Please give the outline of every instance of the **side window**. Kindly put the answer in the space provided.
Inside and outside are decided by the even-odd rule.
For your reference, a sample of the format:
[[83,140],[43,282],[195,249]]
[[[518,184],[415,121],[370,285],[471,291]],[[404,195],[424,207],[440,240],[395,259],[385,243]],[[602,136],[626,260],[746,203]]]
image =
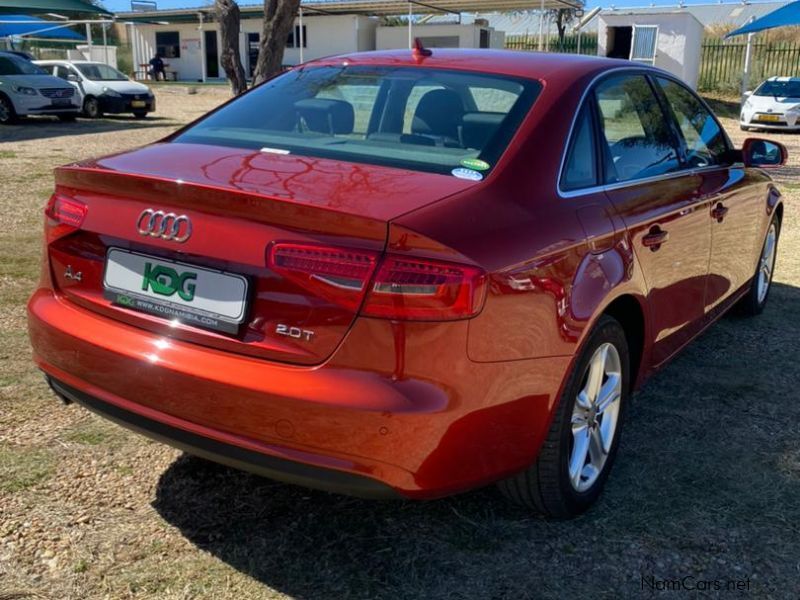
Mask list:
[[681,85],[669,79],[657,78],[658,83],[662,90],[673,113],[685,142],[686,146],[688,164],[693,167],[699,167],[722,164],[728,147],[724,133],[711,114],[693,94]]
[[600,114],[600,123],[607,147],[606,173],[605,177],[606,183],[620,182],[661,175],[678,170],[680,165],[673,138],[657,99],[646,78],[640,75],[615,76],[600,83],[595,92]]
[[590,187],[597,185],[598,181],[597,164],[593,132],[593,118],[589,103],[586,103],[582,109],[576,124],[568,152],[561,181],[561,188],[566,191]]
[[56,67],[56,71],[55,75],[60,78],[66,80],[68,79],[68,75],[70,74],[70,70],[66,67],[60,65]]

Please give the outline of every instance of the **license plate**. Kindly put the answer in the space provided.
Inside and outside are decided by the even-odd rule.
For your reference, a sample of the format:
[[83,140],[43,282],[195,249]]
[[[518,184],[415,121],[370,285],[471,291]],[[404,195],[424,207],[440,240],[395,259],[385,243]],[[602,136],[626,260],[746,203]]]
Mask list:
[[111,247],[107,254],[104,276],[104,296],[118,305],[204,328],[235,334],[245,317],[248,280],[243,276],[123,250]]
[[132,108],[142,108],[146,106],[146,102],[141,100],[132,100],[131,103]]
[[764,114],[766,115],[759,115],[758,118],[759,121],[772,122],[778,122],[781,120],[779,115],[770,115]]
[[68,106],[72,104],[72,103],[70,99],[62,98],[55,98],[53,99],[52,100],[52,104],[58,106]]

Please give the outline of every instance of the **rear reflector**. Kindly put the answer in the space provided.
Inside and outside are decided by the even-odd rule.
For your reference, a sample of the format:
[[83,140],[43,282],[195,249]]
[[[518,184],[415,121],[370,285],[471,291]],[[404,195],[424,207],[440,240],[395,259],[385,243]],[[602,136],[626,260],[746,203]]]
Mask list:
[[482,306],[485,292],[486,276],[481,269],[470,266],[424,259],[407,258],[389,254],[383,259],[363,309],[364,315],[404,320],[448,320],[468,318],[477,314]]
[[88,207],[82,202],[57,195],[53,195],[50,199],[45,210],[45,214],[51,219],[59,223],[73,227],[78,229],[82,224],[88,211]]
[[379,256],[374,252],[323,246],[289,243],[277,243],[272,245],[268,254],[268,264],[270,269],[321,297],[351,310],[357,310],[367,294],[362,311],[365,315],[397,320],[450,320],[467,318],[476,315],[482,307],[486,286],[486,275],[481,269],[459,264],[387,254],[381,261],[373,280]]

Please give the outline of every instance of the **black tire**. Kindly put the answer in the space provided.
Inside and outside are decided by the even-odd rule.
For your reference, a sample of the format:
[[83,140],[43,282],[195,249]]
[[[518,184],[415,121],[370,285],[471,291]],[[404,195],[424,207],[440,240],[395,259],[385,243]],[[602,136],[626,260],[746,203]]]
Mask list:
[[69,114],[61,114],[57,115],[58,119],[62,122],[74,122],[77,118],[77,114],[71,113]]
[[134,111],[133,114],[136,119],[145,119],[148,113],[147,111]]
[[[778,244],[780,238],[781,224],[777,214],[772,219],[769,226],[763,243],[754,275],[752,279],[747,293],[740,301],[738,305],[739,312],[746,316],[756,316],[762,313],[767,303],[771,289]],[[771,270],[770,269],[766,291],[762,298],[760,291],[760,275],[763,265],[762,259],[770,237],[770,233],[775,227],[774,247]]]
[[88,118],[99,118],[103,116],[98,99],[92,96],[87,96],[84,101],[83,108],[83,114]]
[[[617,452],[621,430],[630,391],[630,356],[625,333],[619,322],[609,316],[602,316],[591,333],[568,379],[546,438],[534,463],[524,471],[498,484],[501,492],[512,501],[550,517],[559,518],[572,518],[584,512],[599,498],[610,471]],[[614,345],[619,357],[621,386],[617,423],[608,452],[597,477],[588,489],[579,492],[570,480],[569,471],[570,455],[573,447],[572,428],[573,412],[579,392],[583,389],[591,359],[599,348],[606,343]]]
[[0,95],[0,125],[5,124],[14,124],[17,120],[17,116],[13,105],[9,99],[3,95]]

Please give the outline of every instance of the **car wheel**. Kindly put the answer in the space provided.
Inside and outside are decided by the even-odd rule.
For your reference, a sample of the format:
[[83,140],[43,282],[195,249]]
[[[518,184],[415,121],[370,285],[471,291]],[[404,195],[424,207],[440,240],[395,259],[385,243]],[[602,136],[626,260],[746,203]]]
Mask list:
[[85,99],[83,107],[83,112],[86,117],[91,118],[100,118],[102,115],[98,99],[90,96]]
[[513,501],[551,517],[568,518],[581,514],[595,502],[601,493],[616,455],[622,422],[629,393],[630,361],[625,333],[619,322],[609,316],[603,316],[589,337],[566,384],[547,436],[534,463],[524,471],[498,484],[501,492]]
[[133,113],[134,117],[138,119],[142,119],[146,117],[148,113],[147,111],[134,111]]
[[747,293],[740,302],[740,308],[744,314],[752,316],[758,315],[763,311],[769,297],[774,269],[780,232],[780,222],[776,215],[771,222],[764,241],[756,270]]
[[13,105],[10,100],[3,96],[0,96],[0,124],[10,124],[15,122],[17,117],[16,113],[14,109]]
[[58,119],[62,122],[74,122],[77,118],[77,114],[60,114],[56,116],[58,117]]

